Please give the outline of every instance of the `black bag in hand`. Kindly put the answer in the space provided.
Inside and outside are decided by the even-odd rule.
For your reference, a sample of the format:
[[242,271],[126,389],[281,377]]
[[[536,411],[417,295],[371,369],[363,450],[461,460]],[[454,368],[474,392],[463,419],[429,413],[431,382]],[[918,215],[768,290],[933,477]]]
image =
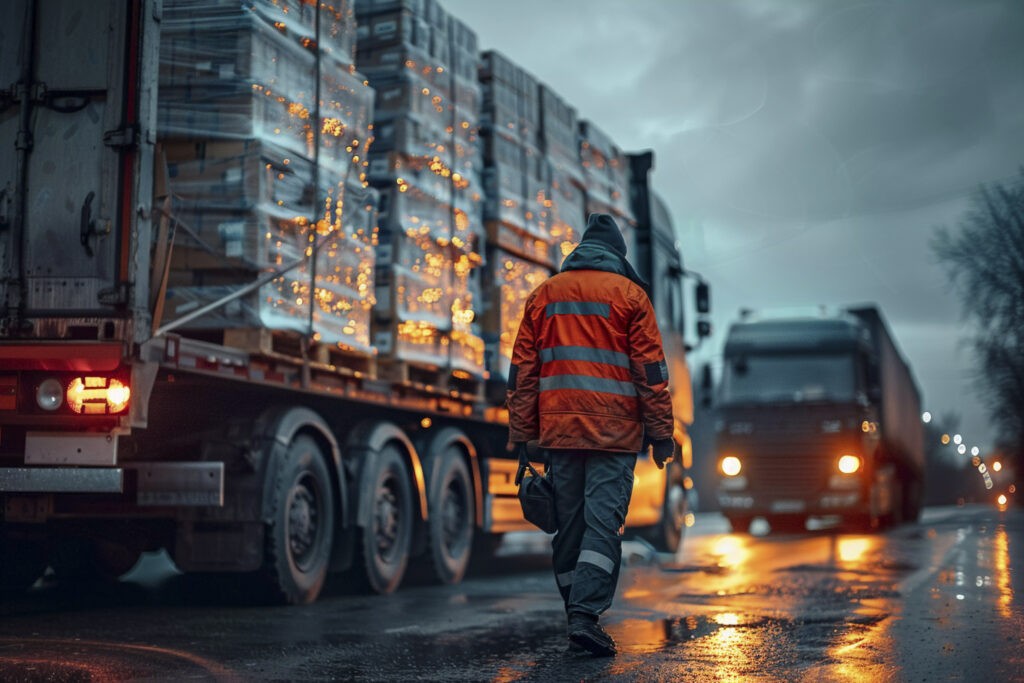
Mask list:
[[[519,486],[518,496],[523,513],[525,519],[547,533],[553,533],[557,531],[558,527],[555,505],[554,488],[548,473],[542,476],[530,463],[525,446],[521,446],[519,453],[519,468],[514,482]],[[523,476],[528,470],[531,476]]]

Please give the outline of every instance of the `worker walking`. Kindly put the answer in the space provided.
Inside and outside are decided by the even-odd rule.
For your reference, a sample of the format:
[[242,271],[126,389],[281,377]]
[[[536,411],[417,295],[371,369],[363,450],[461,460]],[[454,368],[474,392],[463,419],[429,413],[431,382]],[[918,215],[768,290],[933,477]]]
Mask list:
[[511,443],[521,452],[534,439],[546,450],[554,488],[558,530],[553,539],[553,563],[556,582],[566,607],[569,641],[597,656],[614,656],[616,645],[597,620],[610,607],[617,583],[621,558],[621,540],[632,488],[637,453],[649,444],[659,469],[675,455],[669,378],[656,317],[643,281],[626,259],[626,244],[614,219],[606,214],[591,214],[581,242],[564,262],[559,273],[538,286],[528,297],[513,352],[507,394]]

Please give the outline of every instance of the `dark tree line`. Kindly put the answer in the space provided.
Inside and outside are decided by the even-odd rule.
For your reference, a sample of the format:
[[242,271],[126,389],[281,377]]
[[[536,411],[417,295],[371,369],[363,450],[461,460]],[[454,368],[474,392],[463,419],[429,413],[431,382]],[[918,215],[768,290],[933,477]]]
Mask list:
[[977,362],[976,387],[997,429],[1000,442],[1020,463],[1024,444],[1024,166],[1017,177],[1006,183],[996,183],[980,188],[972,199],[971,206],[954,229],[939,228],[931,246],[948,274],[959,297],[965,318],[971,325],[970,342]]

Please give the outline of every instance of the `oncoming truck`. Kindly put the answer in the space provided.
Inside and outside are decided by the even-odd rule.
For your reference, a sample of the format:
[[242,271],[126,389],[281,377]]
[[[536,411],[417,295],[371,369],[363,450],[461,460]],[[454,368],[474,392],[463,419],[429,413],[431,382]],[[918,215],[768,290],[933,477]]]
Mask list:
[[461,581],[473,553],[488,553],[505,532],[530,529],[519,511],[503,403],[508,360],[525,297],[577,243],[587,211],[611,212],[622,227],[636,269],[650,281],[671,368],[682,462],[660,471],[641,453],[629,516],[630,529],[673,551],[682,537],[692,404],[685,357],[682,258],[671,219],[650,185],[652,154],[628,155],[544,85],[498,53],[479,53],[473,31],[432,1],[311,3],[306,0],[100,0],[12,0],[0,12],[0,506],[0,585],[28,586],[49,566],[59,580],[123,574],[143,552],[164,548],[183,572],[238,573],[260,598],[295,603],[315,601],[328,573],[348,570],[375,592],[395,591],[411,562],[424,564],[441,583]]
[[877,307],[866,305],[835,311],[821,310],[806,314],[758,314],[749,312],[731,326],[725,341],[722,376],[718,394],[717,449],[719,479],[718,502],[735,531],[746,531],[754,517],[764,517],[774,529],[802,529],[808,516],[839,516],[856,528],[866,529],[918,519],[922,503],[924,452],[919,392],[908,364],[901,355]]

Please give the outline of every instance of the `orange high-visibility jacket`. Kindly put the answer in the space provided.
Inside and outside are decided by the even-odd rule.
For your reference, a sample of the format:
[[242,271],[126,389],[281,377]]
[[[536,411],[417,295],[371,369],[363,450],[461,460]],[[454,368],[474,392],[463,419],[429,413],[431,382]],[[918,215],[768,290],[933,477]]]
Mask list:
[[668,387],[668,373],[655,314],[647,293],[632,279],[610,271],[580,269],[561,272],[538,286],[529,296],[514,347],[507,394],[511,443],[538,440],[541,448],[633,452],[641,450],[645,434],[651,441],[673,438],[672,402]]

